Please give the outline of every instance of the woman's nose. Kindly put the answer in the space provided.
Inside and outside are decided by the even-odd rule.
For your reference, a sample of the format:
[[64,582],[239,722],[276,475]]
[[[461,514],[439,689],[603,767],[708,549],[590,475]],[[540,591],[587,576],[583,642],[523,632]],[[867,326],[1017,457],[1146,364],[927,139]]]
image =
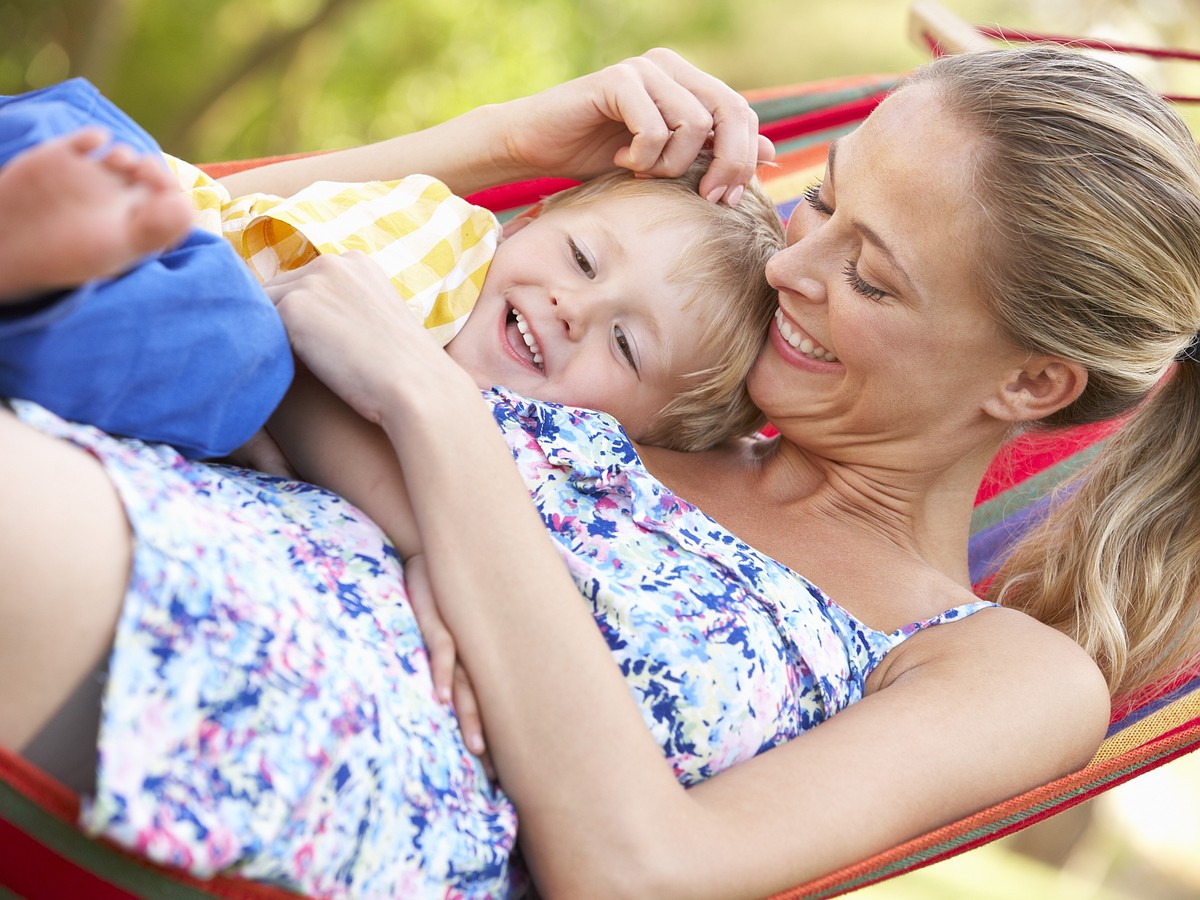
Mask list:
[[814,302],[825,302],[827,298],[826,279],[819,276],[819,259],[814,259],[814,248],[806,245],[811,238],[806,238],[780,250],[773,255],[766,265],[766,276],[769,284],[777,290]]

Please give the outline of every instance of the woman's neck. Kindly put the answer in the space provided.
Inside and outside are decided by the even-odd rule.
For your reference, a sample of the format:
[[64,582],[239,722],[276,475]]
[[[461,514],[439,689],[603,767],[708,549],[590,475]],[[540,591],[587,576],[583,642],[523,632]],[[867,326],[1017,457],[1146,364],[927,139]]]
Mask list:
[[998,435],[994,441],[977,441],[974,448],[962,445],[936,455],[919,449],[893,454],[885,467],[859,459],[832,461],[783,438],[745,439],[702,454],[683,454],[647,447],[642,457],[652,474],[755,548],[808,575],[815,558],[813,536],[821,536],[819,542],[878,557],[882,554],[920,562],[962,586],[968,586],[966,549],[971,512],[979,483],[1000,442]]

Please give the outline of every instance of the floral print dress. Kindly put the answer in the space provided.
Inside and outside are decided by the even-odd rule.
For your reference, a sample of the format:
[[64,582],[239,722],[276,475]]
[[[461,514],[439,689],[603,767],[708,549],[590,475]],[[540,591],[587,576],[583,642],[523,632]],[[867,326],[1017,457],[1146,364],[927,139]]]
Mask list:
[[[135,538],[133,570],[109,662],[98,747],[97,787],[81,811],[82,826],[153,859],[205,875],[224,870],[328,897],[488,897],[509,895],[521,881],[509,862],[517,829],[514,809],[464,747],[452,710],[437,701],[395,553],[374,525],[353,506],[320,488],[233,468],[188,462],[169,448],[110,437],[17,400],[17,415],[38,429],[81,445],[101,460],[123,500]],[[648,475],[617,423],[603,414],[536,402],[496,389],[485,394],[534,498],[649,727],[681,782],[691,785],[800,733],[862,697],[865,680],[886,652],[920,629],[970,614],[988,604],[974,603],[888,634],[868,629],[800,576],[753,550]]]

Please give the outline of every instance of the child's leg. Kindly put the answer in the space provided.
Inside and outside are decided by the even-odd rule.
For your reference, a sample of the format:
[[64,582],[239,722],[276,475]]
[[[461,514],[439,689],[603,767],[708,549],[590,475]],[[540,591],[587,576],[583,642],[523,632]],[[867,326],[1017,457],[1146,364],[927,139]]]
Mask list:
[[127,584],[133,543],[122,506],[104,470],[92,456],[77,447],[35,431],[0,406],[0,744],[18,751],[106,658]]
[[21,153],[0,170],[0,303],[22,299],[51,290],[77,286],[94,278],[117,275],[149,253],[178,242],[188,231],[191,220],[190,207],[171,175],[156,158],[143,155],[124,145],[105,146],[108,132],[98,128],[86,128],[48,141]]

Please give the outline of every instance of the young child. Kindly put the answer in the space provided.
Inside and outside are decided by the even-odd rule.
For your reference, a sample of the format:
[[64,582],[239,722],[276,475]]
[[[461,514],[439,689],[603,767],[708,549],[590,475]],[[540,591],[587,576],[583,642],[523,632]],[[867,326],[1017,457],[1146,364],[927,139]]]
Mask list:
[[[498,383],[531,397],[607,411],[638,441],[685,450],[699,450],[760,427],[762,419],[742,385],[775,309],[775,293],[763,276],[766,261],[783,243],[782,227],[770,200],[753,187],[735,208],[709,203],[697,194],[703,163],[677,179],[640,179],[618,172],[553,196],[501,228],[494,217],[423,175],[392,184],[316,185],[292,198],[229,198],[183,163],[174,168],[191,180],[184,193],[151,140],[89,85],[77,81],[21,98],[0,98],[0,383],[0,396],[21,397],[110,432],[173,445],[187,456],[222,456],[252,436],[273,412],[268,430],[299,474],[322,471],[315,458],[336,459],[336,469],[361,482],[340,485],[386,532],[405,561],[421,550],[390,444],[304,371],[293,383],[291,352],[275,307],[255,279],[282,276],[323,254],[362,250],[374,259],[402,298],[482,389]],[[413,591],[411,603],[428,641],[435,690],[456,703],[469,747],[482,751],[482,728],[444,640],[433,650],[431,635],[444,627],[428,597]],[[78,785],[86,788],[94,760],[85,753]]]
[[[188,457],[217,456],[229,451],[254,434],[282,397],[293,375],[287,336],[272,305],[248,270],[220,237],[192,228],[184,198],[172,195],[159,150],[147,134],[83,80],[73,80],[41,91],[0,99],[0,241],[5,247],[0,293],[0,395],[31,399],[66,418],[95,424],[108,432],[172,444]],[[104,144],[110,134],[120,142],[116,147]]]
[[[190,166],[174,162],[203,223],[224,234],[262,280],[302,265],[319,254],[362,249],[378,260],[406,302],[482,386],[501,384],[533,397],[600,409],[615,416],[634,439],[684,450],[701,449],[762,425],[741,384],[765,332],[775,295],[761,274],[766,260],[783,242],[775,210],[761,192],[751,190],[736,208],[712,205],[697,194],[701,165],[678,180],[641,180],[619,172],[553,197],[501,229],[492,214],[467,203],[427,176],[363,185],[317,185],[289,199],[259,196],[232,200]],[[55,167],[81,187],[41,206],[34,233],[25,225],[26,241],[71,258],[75,269],[60,274],[36,259],[14,260],[0,285],[10,307],[0,318],[0,393],[32,399],[59,413],[118,433],[172,444],[191,456],[221,456],[251,436],[280,398],[290,372],[290,354],[270,303],[244,271],[228,272],[231,255],[203,229],[192,229],[182,246],[145,259],[146,250],[175,241],[184,229],[151,139],[85,82],[77,80],[0,103],[0,205],[19,180],[27,193],[38,185],[31,175]],[[102,148],[98,135],[52,140],[50,135],[98,121],[129,147]],[[174,260],[185,248],[205,264],[188,269]],[[172,226],[149,230],[141,221],[153,212]],[[111,218],[108,228],[79,228],[99,213]],[[73,281],[85,287],[65,295],[47,293]],[[86,253],[98,254],[95,266],[84,265]],[[100,279],[129,266],[115,281]],[[145,289],[146,269],[158,277]]]

